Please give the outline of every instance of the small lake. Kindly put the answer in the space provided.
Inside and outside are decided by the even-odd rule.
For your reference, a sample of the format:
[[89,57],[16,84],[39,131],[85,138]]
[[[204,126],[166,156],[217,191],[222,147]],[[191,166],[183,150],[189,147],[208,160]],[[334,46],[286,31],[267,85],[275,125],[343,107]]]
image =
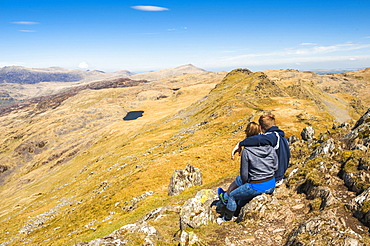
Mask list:
[[143,116],[144,111],[132,111],[128,112],[126,116],[122,119],[126,121],[135,120],[138,118]]

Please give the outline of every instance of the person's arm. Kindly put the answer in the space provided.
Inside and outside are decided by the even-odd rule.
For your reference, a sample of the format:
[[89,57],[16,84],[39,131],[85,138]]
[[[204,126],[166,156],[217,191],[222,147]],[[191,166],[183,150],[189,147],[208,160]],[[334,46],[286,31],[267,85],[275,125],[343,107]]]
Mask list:
[[277,144],[278,139],[274,133],[272,132],[270,132],[266,134],[261,134],[253,136],[246,138],[240,142],[238,143],[237,143],[232,152],[231,157],[233,160],[235,154],[238,153],[240,154],[242,150],[242,146],[266,146],[264,145],[276,146]]
[[234,156],[237,152],[239,155],[240,156],[242,149],[239,145],[239,144],[238,142],[232,151],[231,158],[232,159],[234,159]]
[[246,146],[263,146],[268,145],[273,146],[273,147],[277,145],[278,138],[277,138],[275,133],[273,132],[269,132],[265,134],[261,134],[249,137],[238,143],[239,147]]

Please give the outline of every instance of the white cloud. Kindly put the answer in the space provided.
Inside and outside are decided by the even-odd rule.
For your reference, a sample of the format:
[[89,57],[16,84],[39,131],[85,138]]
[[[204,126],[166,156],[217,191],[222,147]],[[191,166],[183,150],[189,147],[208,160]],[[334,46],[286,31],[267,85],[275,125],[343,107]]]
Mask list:
[[[223,57],[216,58],[211,60],[203,61],[205,65],[202,66],[214,67],[221,66],[220,64],[227,64],[231,67],[242,66],[260,66],[286,64],[295,64],[300,66],[306,63],[333,62],[355,61],[360,63],[370,58],[369,50],[370,44],[347,44],[338,44],[326,46],[318,46],[303,48],[288,48],[265,53],[252,53],[240,55],[233,55],[224,53]],[[364,54],[356,56],[352,53],[357,50],[362,52]]]
[[132,6],[131,8],[138,10],[145,11],[165,11],[169,10],[168,8],[155,6],[147,6],[140,5],[136,6]]
[[25,32],[29,33],[36,32],[36,30],[18,30],[21,32]]
[[178,28],[170,28],[166,30],[168,31],[177,31],[186,30],[189,28],[185,27],[182,27]]
[[318,44],[312,43],[301,43],[300,45],[305,46],[316,45]]
[[80,62],[78,65],[79,68],[84,69],[88,69],[89,68],[89,64],[85,62]]
[[275,51],[268,53],[252,54],[248,54],[231,57],[225,58],[227,60],[237,60],[254,59],[260,57],[280,57],[280,58],[288,56],[307,56],[334,52],[345,51],[359,50],[361,49],[370,48],[370,44],[336,44],[338,45],[324,46],[317,46],[309,48],[300,49],[288,48],[283,50]]
[[31,25],[40,24],[38,22],[26,21],[18,21],[14,22],[10,22],[13,24],[26,25]]

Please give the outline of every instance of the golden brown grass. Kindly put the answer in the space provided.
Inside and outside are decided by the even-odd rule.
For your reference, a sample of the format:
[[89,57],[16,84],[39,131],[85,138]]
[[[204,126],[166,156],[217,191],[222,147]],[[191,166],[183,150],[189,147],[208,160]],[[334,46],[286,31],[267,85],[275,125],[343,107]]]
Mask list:
[[[234,176],[239,168],[238,159],[231,161],[230,153],[235,144],[244,138],[243,129],[250,120],[256,121],[263,111],[271,111],[277,116],[279,127],[286,132],[286,136],[299,135],[302,128],[309,124],[319,131],[332,122],[333,118],[327,111],[320,109],[313,100],[275,95],[277,91],[266,91],[273,96],[268,97],[262,96],[254,90],[261,80],[261,73],[256,73],[251,76],[235,74],[220,82],[223,76],[202,77],[202,80],[193,80],[189,74],[183,81],[175,81],[179,91],[161,90],[166,86],[171,88],[174,82],[164,80],[147,86],[147,90],[156,90],[167,95],[158,100],[150,99],[143,100],[138,94],[143,91],[143,87],[109,89],[96,91],[89,90],[67,100],[59,107],[42,114],[30,116],[23,112],[13,113],[3,118],[3,122],[0,129],[3,142],[6,146],[0,154],[0,160],[7,160],[14,167],[18,163],[23,164],[0,189],[1,200],[0,205],[0,233],[5,236],[0,242],[4,242],[16,237],[9,245],[16,245],[24,238],[31,239],[30,243],[42,245],[52,241],[54,245],[67,245],[103,236],[126,224],[135,222],[152,209],[171,204],[180,204],[195,194],[201,187],[191,188],[177,197],[167,197],[167,189],[173,170],[183,169],[188,163],[201,169],[203,177],[203,187],[211,188],[225,178]],[[47,145],[37,154],[31,154],[28,162],[13,153],[15,148],[22,143],[33,141],[36,137],[48,141]],[[43,228],[37,228],[28,235],[21,234],[17,232],[35,216],[57,208],[58,210],[45,223]],[[138,202],[134,210],[126,212],[122,209],[127,202],[149,191],[153,190],[154,194]],[[134,121],[123,121],[126,112],[132,110],[144,110],[144,116]],[[315,116],[318,120],[297,121],[298,114],[304,114],[308,117]],[[79,152],[69,160],[58,163],[76,148]],[[285,83],[277,81],[277,86],[283,89],[295,82],[289,81]],[[163,234],[170,236],[172,232],[169,225],[163,225]],[[56,153],[63,153],[60,157],[54,159],[45,164],[41,164]],[[70,202],[64,206],[60,205],[65,199]],[[141,241],[142,237],[138,235],[134,240]],[[66,147],[77,145],[71,151]],[[27,179],[28,183],[20,182]]]

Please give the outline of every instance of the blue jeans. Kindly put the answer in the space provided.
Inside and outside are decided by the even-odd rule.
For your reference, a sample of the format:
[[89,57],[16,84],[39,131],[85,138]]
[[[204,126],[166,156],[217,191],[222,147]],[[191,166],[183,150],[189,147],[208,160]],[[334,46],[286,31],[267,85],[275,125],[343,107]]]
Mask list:
[[276,187],[273,187],[269,189],[264,191],[260,191],[252,189],[248,183],[245,184],[237,188],[231,192],[228,199],[227,208],[230,211],[236,211],[238,205],[243,207],[246,203],[248,201],[259,195],[264,193],[268,194],[272,194],[275,188]]

